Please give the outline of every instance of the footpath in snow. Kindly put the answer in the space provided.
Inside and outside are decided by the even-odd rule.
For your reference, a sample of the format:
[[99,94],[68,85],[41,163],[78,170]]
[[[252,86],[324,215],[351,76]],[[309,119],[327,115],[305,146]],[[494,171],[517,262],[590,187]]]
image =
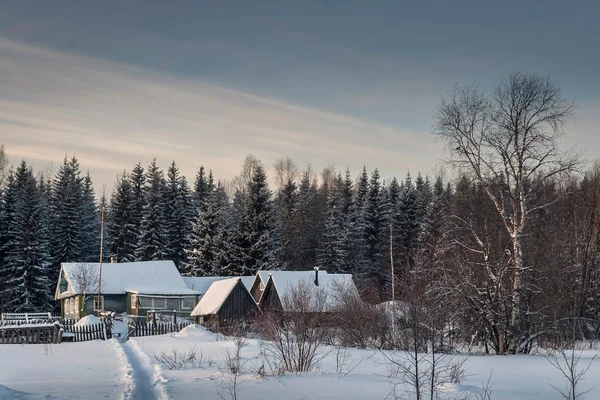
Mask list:
[[118,344],[121,348],[127,364],[129,382],[124,394],[124,399],[129,400],[168,400],[169,398],[163,384],[164,379],[161,375],[159,366],[153,363],[149,356],[142,351],[135,339],[130,339],[128,342]]

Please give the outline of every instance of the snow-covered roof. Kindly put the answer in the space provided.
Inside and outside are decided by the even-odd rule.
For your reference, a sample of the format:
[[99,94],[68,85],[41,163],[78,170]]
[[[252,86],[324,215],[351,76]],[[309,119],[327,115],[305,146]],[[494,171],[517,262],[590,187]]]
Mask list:
[[[200,292],[188,288],[175,265],[172,261],[150,261],[146,262],[114,263],[102,263],[102,277],[101,294],[123,294],[127,292],[150,295],[196,295]],[[90,268],[95,271],[99,270],[99,263],[63,263],[60,269],[68,283],[67,291],[61,293],[57,286],[56,300],[80,294],[82,289],[73,281],[72,277],[77,268]]]
[[234,278],[219,280],[212,283],[192,312],[190,316],[197,316],[208,315],[217,313],[231,292],[241,279],[242,278]]
[[282,305],[285,307],[283,299],[291,294],[294,289],[300,285],[304,285],[325,296],[325,309],[335,307],[338,299],[340,290],[349,290],[358,295],[358,291],[350,274],[328,274],[326,271],[318,270],[318,280],[319,286],[315,285],[315,271],[272,271],[269,278],[274,286],[280,299],[282,300]]
[[[214,282],[222,280],[234,278],[235,277],[183,277],[184,282],[186,283],[187,287],[198,292],[202,294],[206,293],[209,288]],[[254,276],[242,276],[240,277],[236,277],[241,279],[243,284],[249,291],[255,278]]]

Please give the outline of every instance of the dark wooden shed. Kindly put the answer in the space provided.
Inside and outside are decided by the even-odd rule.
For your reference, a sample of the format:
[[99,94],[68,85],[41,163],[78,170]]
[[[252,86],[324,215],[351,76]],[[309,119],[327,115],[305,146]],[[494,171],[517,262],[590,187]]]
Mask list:
[[197,322],[211,328],[217,329],[222,331],[238,327],[243,323],[248,323],[260,311],[255,301],[240,278],[232,278],[214,282],[201,298],[191,315],[196,318]]

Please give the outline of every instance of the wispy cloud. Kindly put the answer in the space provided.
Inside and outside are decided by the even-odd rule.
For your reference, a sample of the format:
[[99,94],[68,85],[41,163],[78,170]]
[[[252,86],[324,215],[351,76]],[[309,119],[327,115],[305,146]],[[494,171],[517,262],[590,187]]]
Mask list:
[[163,166],[175,158],[185,175],[192,176],[200,163],[212,168],[218,177],[230,178],[236,174],[245,155],[252,152],[270,166],[277,157],[288,155],[296,159],[300,165],[311,162],[317,167],[334,164],[341,168],[348,166],[356,172],[363,164],[381,169],[384,175],[404,175],[408,170],[429,172],[441,154],[441,147],[422,132],[409,132],[375,122],[299,106],[210,85],[197,79],[177,77],[98,59],[54,51],[0,38],[0,127],[1,139],[13,160],[24,158],[41,165],[51,160],[59,161],[67,154],[76,154],[85,168],[89,168],[97,184],[111,186],[117,173],[130,167],[139,160],[146,164],[155,156]]

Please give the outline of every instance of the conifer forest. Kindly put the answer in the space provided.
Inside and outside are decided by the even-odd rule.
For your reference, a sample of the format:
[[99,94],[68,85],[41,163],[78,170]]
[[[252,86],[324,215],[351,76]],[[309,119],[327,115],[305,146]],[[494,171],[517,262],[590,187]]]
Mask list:
[[600,324],[600,164],[585,163],[580,155],[561,147],[559,139],[567,129],[575,107],[548,78],[514,72],[490,91],[463,86],[444,97],[434,115],[433,136],[447,145],[444,173],[432,175],[399,171],[396,177],[382,177],[376,165],[356,170],[329,166],[321,170],[299,165],[291,157],[283,157],[270,166],[251,155],[240,161],[241,169],[236,178],[225,180],[213,175],[210,165],[199,165],[196,176],[183,177],[175,160],[164,166],[153,160],[147,165],[140,162],[120,174],[113,187],[104,194],[94,190],[93,171],[83,171],[77,156],[69,154],[52,174],[35,170],[26,162],[11,157],[9,144],[0,152],[0,311],[12,312],[52,310],[57,306],[54,295],[61,262],[99,262],[101,213],[104,217],[104,261],[172,260],[184,276],[237,276],[254,274],[259,270],[312,270],[315,266],[332,273],[351,273],[364,300],[374,304],[389,301],[394,287],[396,300],[437,304],[440,320],[453,325],[464,339],[485,338],[495,352],[523,352],[538,335],[577,319],[577,336],[598,336]]

